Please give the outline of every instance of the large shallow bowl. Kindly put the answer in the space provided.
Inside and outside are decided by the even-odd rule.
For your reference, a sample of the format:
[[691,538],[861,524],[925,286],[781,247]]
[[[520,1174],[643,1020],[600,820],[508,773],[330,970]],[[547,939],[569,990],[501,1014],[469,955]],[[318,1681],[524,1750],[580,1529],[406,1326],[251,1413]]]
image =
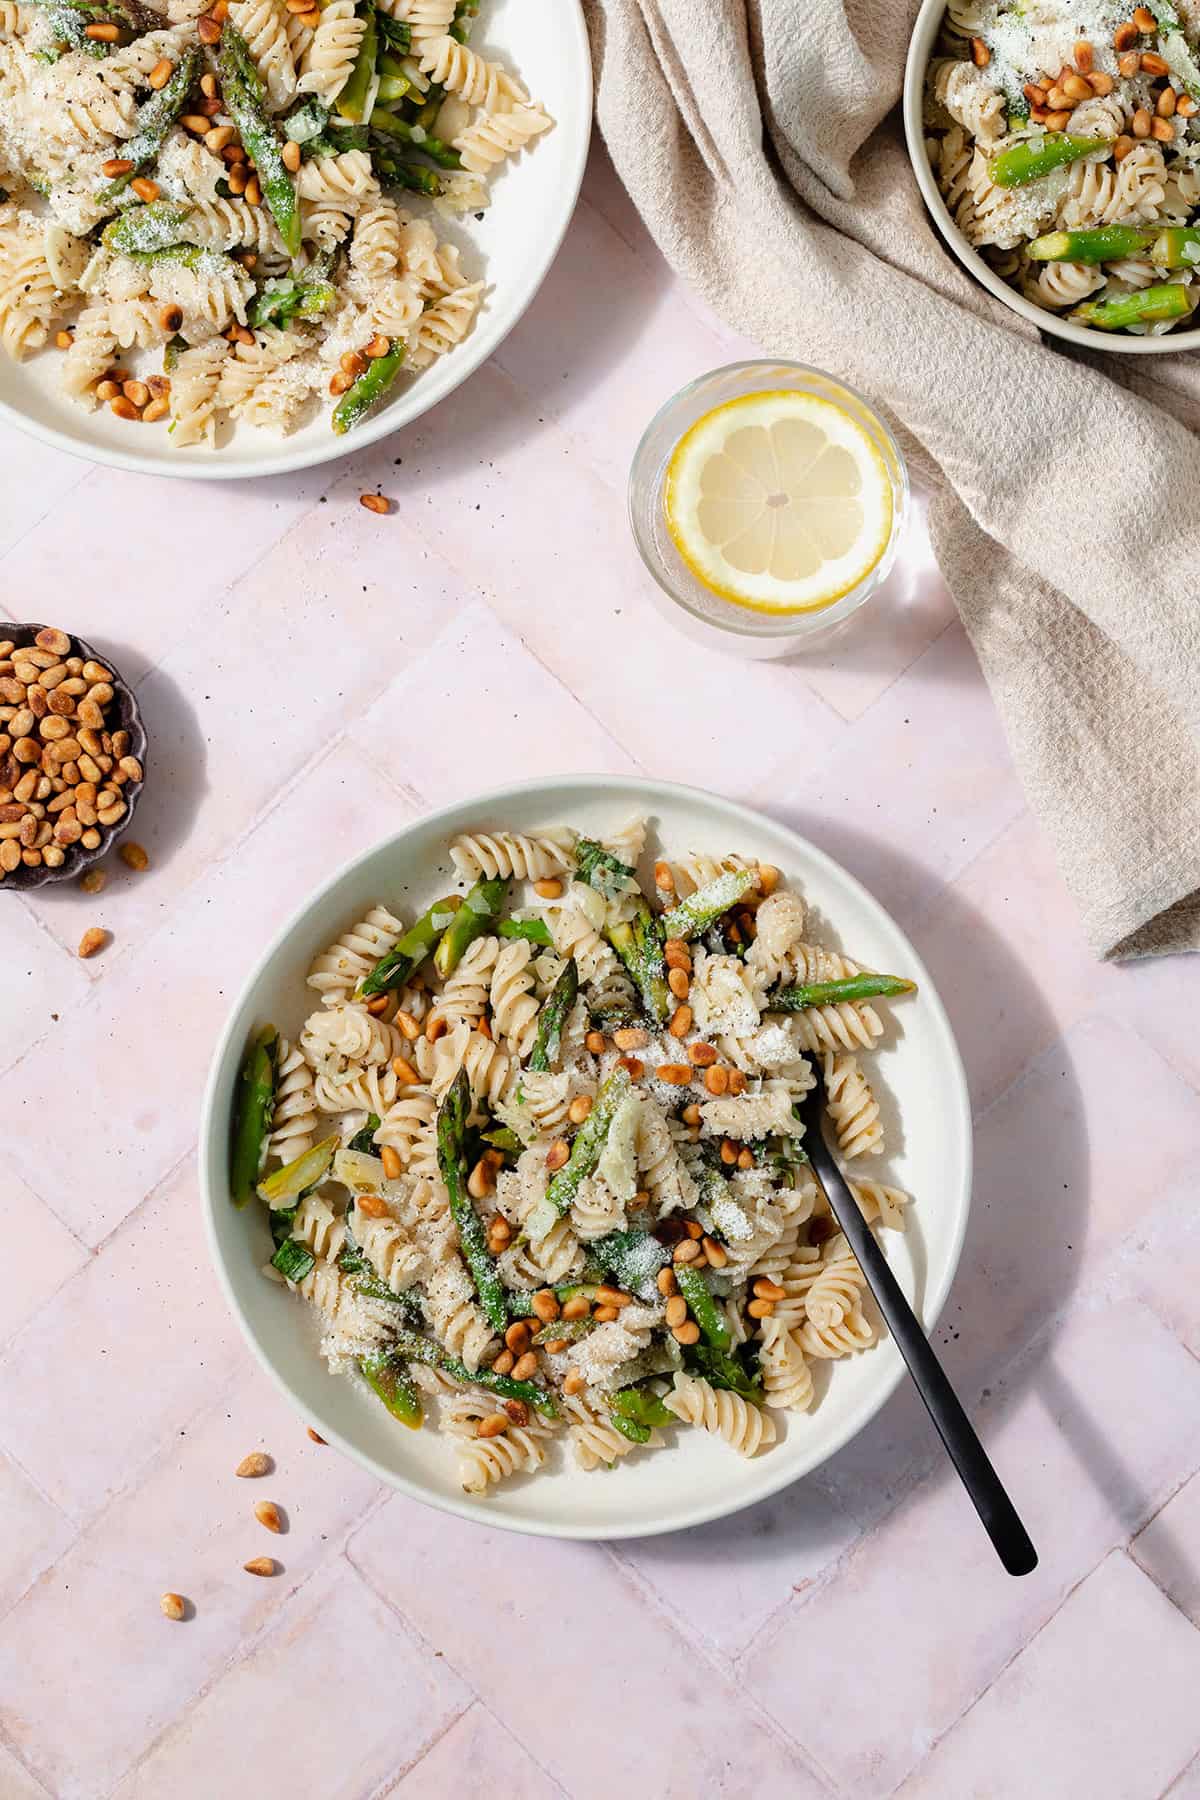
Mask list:
[[345,438],[332,433],[325,405],[305,428],[286,438],[240,426],[217,452],[198,446],[173,451],[166,429],[121,421],[102,408],[91,414],[56,391],[61,355],[50,348],[20,364],[0,355],[0,422],[26,430],[59,450],[137,472],[207,479],[234,479],[283,473],[319,464],[364,447],[412,422],[453,391],[496,350],[531,302],[557,252],[575,206],[587,156],[592,114],[591,60],[579,0],[485,0],[472,46],[504,59],[556,120],[553,128],[493,180],[493,200],[481,220],[445,221],[433,216],[440,233],[461,244],[463,270],[488,282],[484,305],[467,340],[412,379],[401,376],[392,399]]
[[253,1350],[307,1422],[383,1480],[423,1502],[506,1529],[584,1539],[635,1536],[677,1529],[727,1514],[777,1491],[833,1454],[877,1413],[905,1371],[891,1340],[818,1374],[820,1402],[810,1415],[776,1414],[782,1441],[750,1462],[699,1431],[673,1431],[669,1448],[631,1457],[612,1472],[583,1473],[556,1450],[554,1471],[516,1478],[481,1500],[465,1496],[457,1484],[451,1444],[431,1431],[412,1433],[396,1423],[362,1385],[328,1373],[317,1352],[317,1327],[308,1309],[260,1274],[271,1247],[262,1208],[235,1211],[228,1196],[228,1151],[232,1100],[241,1053],[253,1028],[269,1021],[293,1034],[313,1003],[303,977],[314,955],[379,899],[410,918],[446,887],[448,839],[466,829],[565,823],[596,833],[645,812],[667,850],[752,853],[779,866],[816,911],[821,929],[872,966],[909,974],[921,985],[917,999],[894,1009],[895,1021],[874,1061],[898,1149],[887,1166],[914,1197],[907,1233],[886,1233],[888,1254],[907,1294],[931,1329],[946,1298],[960,1252],[969,1209],[971,1149],[969,1104],[962,1067],[945,1011],[914,949],[877,900],[817,847],[760,814],[698,791],[658,782],[571,777],[500,790],[429,816],[366,852],[325,883],[279,933],[238,996],[216,1050],[204,1102],[201,1136],[202,1195],[210,1246],[221,1285]]
[[925,75],[946,8],[944,0],[923,0],[914,27],[906,63],[903,99],[904,124],[909,153],[922,196],[942,236],[963,266],[993,295],[1040,330],[1065,341],[1094,350],[1131,355],[1174,354],[1200,346],[1200,328],[1172,331],[1159,336],[1132,335],[1124,332],[1102,332],[1074,323],[1033,303],[1002,279],[967,239],[954,220],[936,183],[926,150],[923,117]]

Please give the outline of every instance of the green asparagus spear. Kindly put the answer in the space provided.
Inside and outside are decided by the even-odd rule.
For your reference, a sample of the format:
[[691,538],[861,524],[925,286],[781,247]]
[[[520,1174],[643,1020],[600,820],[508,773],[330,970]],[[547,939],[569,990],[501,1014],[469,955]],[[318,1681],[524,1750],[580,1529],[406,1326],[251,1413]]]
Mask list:
[[122,160],[129,160],[134,166],[101,190],[98,199],[104,204],[114,201],[132,178],[156,158],[173,125],[183,111],[198,70],[199,53],[195,45],[185,48],[166,83],[138,108],[133,135],[122,145]]
[[678,1420],[665,1406],[660,1397],[649,1387],[631,1386],[620,1390],[609,1396],[608,1403],[612,1424],[624,1435],[635,1443],[647,1443],[654,1428],[677,1424]]
[[1191,312],[1196,302],[1182,283],[1167,283],[1104,299],[1086,302],[1068,316],[1079,323],[1106,331],[1123,329],[1133,325],[1179,318]]
[[278,1034],[272,1025],[257,1033],[243,1060],[235,1098],[230,1177],[231,1197],[235,1206],[242,1208],[252,1197],[264,1158],[273,1108],[275,1083],[274,1057]]
[[702,1275],[688,1265],[680,1265],[675,1271],[680,1293],[687,1302],[690,1311],[706,1342],[718,1351],[729,1351],[731,1341],[729,1332],[723,1316],[717,1307]]
[[384,187],[397,187],[422,193],[435,199],[443,192],[442,179],[435,170],[398,153],[390,139],[372,132],[371,151],[373,168]]
[[380,1128],[381,1120],[377,1114],[370,1113],[364,1126],[351,1139],[347,1147],[352,1151],[369,1155],[375,1155],[374,1133]]
[[642,901],[632,921],[622,921],[606,929],[605,934],[637,988],[643,1009],[657,1027],[666,1024],[671,1008],[670,992],[667,985],[662,923]]
[[288,1282],[299,1282],[309,1274],[315,1265],[315,1258],[310,1250],[301,1242],[289,1236],[282,1240],[271,1259],[271,1264]]
[[330,278],[334,261],[332,253],[325,253],[316,257],[301,278],[281,277],[268,280],[256,297],[250,316],[250,324],[256,328],[271,326],[285,327],[297,318],[305,319],[319,317],[332,310],[336,300],[336,291]]
[[1150,251],[1151,260],[1160,267],[1171,269],[1195,267],[1200,261],[1200,227],[1172,227],[1150,234],[1153,240]]
[[274,1208],[282,1201],[294,1200],[322,1180],[329,1168],[340,1142],[337,1135],[333,1134],[304,1152],[298,1157],[257,1184],[257,1193],[262,1200]]
[[684,1352],[684,1365],[692,1372],[702,1375],[713,1387],[728,1389],[757,1404],[761,1404],[763,1399],[761,1383],[756,1373],[752,1373],[744,1361],[745,1351],[725,1351],[707,1343],[700,1343],[686,1348]]
[[376,62],[379,44],[374,0],[362,0],[362,16],[365,22],[353,68],[337,98],[336,106],[339,114],[355,123],[361,123],[370,117],[372,93],[376,77]]
[[218,60],[224,106],[236,125],[241,142],[255,165],[264,198],[289,253],[295,257],[300,248],[301,220],[295,186],[283,161],[276,131],[266,110],[264,86],[243,38],[227,18],[222,29]]
[[569,958],[542,1007],[539,1017],[536,1039],[527,1066],[532,1072],[549,1071],[559,1054],[563,1026],[578,994],[578,970],[574,958]]
[[[411,50],[411,26],[403,20],[381,13],[376,20],[382,45],[398,56],[406,56]],[[380,64],[382,68],[383,58],[381,54]],[[390,60],[395,61],[395,55]]]
[[594,1171],[604,1147],[613,1118],[621,1102],[631,1090],[632,1082],[628,1070],[618,1065],[601,1086],[591,1112],[575,1137],[567,1163],[553,1175],[548,1185],[545,1201],[531,1211],[527,1223],[529,1238],[536,1243],[545,1237],[557,1219],[571,1207],[581,1182]]
[[667,913],[662,920],[662,928],[665,939],[691,939],[705,931],[758,885],[758,874],[752,869],[729,871],[698,890]]
[[490,931],[506,899],[509,885],[508,878],[484,879],[475,882],[440,939],[434,952],[434,964],[443,978],[451,974],[472,942]]
[[991,159],[990,172],[992,180],[1001,187],[1020,186],[1039,178],[1094,151],[1111,147],[1106,140],[1048,132],[1044,137],[1018,141]]
[[401,988],[415,970],[431,953],[436,943],[462,904],[461,896],[449,895],[435,902],[379,961],[359,986],[356,997],[362,999]]
[[1111,225],[1092,229],[1057,231],[1038,238],[1028,245],[1030,259],[1040,261],[1068,260],[1091,265],[1138,255],[1155,241],[1156,229],[1125,225]]
[[457,1381],[496,1393],[502,1397],[520,1400],[530,1405],[547,1417],[558,1417],[558,1408],[552,1393],[538,1384],[496,1374],[490,1369],[482,1368],[472,1371],[446,1351],[435,1340],[401,1327],[395,1335],[394,1352],[409,1361],[420,1361],[441,1369]]
[[486,1234],[467,1189],[468,1169],[463,1144],[471,1102],[470,1084],[465,1069],[460,1069],[438,1111],[436,1129],[439,1172],[449,1195],[450,1211],[458,1231],[460,1247],[473,1279],[482,1307],[494,1329],[502,1332],[509,1323],[504,1290],[493,1258],[487,1246]]
[[332,415],[332,428],[336,434],[344,434],[353,428],[370,409],[387,391],[403,363],[406,353],[406,340],[397,338],[385,355],[371,360],[365,373],[358,377],[340,400]]
[[125,254],[147,254],[179,244],[191,211],[190,207],[170,201],[159,200],[132,208],[111,221],[103,229],[102,240],[109,249]]
[[381,1400],[391,1414],[410,1429],[419,1429],[423,1422],[423,1406],[419,1392],[409,1375],[406,1361],[392,1351],[362,1359],[358,1367],[368,1385]]
[[895,997],[916,992],[916,984],[903,978],[883,974],[863,973],[846,979],[811,983],[777,989],[770,997],[770,1011],[796,1012],[812,1007],[860,1001],[875,997]]
[[502,921],[495,927],[496,935],[504,939],[523,939],[544,948],[553,948],[553,939],[549,930],[541,919],[528,919],[522,920],[510,918]]
[[535,1332],[532,1339],[533,1345],[538,1347],[555,1341],[574,1342],[589,1334],[595,1328],[596,1322],[593,1318],[568,1320],[557,1319],[540,1327]]
[[116,44],[100,43],[87,37],[86,29],[89,24],[117,25],[123,42],[162,24],[161,17],[148,11],[134,0],[30,0],[31,4],[40,6],[45,18],[48,33],[57,45],[105,56]]
[[371,128],[394,137],[446,169],[457,170],[462,168],[461,156],[453,147],[415,125],[404,120],[394,113],[377,108],[371,115]]
[[592,1243],[589,1248],[596,1261],[623,1289],[645,1299],[653,1295],[657,1274],[670,1260],[669,1254],[659,1240],[649,1233],[632,1229],[613,1232]]
[[423,129],[428,131],[434,128],[439,113],[446,97],[446,89],[442,86],[432,83],[423,96],[414,122]]
[[322,135],[329,125],[329,110],[313,95],[307,95],[295,103],[288,113],[280,122],[285,138],[303,145]]
[[578,879],[593,887],[607,898],[613,899],[638,890],[636,871],[607,850],[595,840],[580,838],[576,846],[576,874]]

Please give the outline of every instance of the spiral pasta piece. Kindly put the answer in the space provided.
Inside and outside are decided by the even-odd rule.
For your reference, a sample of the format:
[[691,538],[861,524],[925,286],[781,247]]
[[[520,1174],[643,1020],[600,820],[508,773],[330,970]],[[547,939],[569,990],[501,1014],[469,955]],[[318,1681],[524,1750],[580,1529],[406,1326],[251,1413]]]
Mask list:
[[763,1322],[759,1358],[765,1406],[777,1410],[808,1411],[815,1397],[813,1379],[802,1349],[789,1329],[772,1317]]
[[490,113],[500,113],[528,98],[526,92],[517,79],[450,35],[429,39],[422,46],[419,64],[422,73],[435,84],[461,96],[470,105],[483,108]]
[[454,140],[454,146],[459,152],[464,169],[478,175],[486,175],[499,163],[527,148],[535,137],[551,128],[553,120],[539,105],[518,103],[503,112],[485,112]]
[[458,875],[466,882],[503,877],[534,880],[554,876],[569,865],[574,851],[575,833],[564,829],[550,829],[529,834],[502,832],[491,834],[465,834],[455,839],[450,847],[451,860]]
[[281,1037],[278,1044],[277,1055],[275,1096],[268,1147],[269,1153],[285,1165],[303,1154],[315,1143],[319,1124],[312,1072],[300,1048]]
[[719,1436],[742,1456],[750,1457],[775,1441],[776,1427],[770,1414],[751,1405],[742,1396],[726,1390],[716,1390],[706,1380],[679,1372],[675,1376],[672,1390],[664,1399],[665,1406],[683,1422]]
[[528,941],[521,939],[507,940],[499,949],[491,979],[490,1000],[493,1027],[509,1052],[520,1058],[527,1056],[532,1048],[537,1030],[538,1002],[533,995],[534,977],[531,969],[532,951]]
[[[325,105],[332,105],[351,74],[366,26],[366,20],[357,15],[354,0],[327,0],[302,59],[301,72],[295,86],[299,93],[314,93]],[[306,192],[303,182],[304,172],[321,167],[324,162],[344,162],[346,157],[332,157],[303,165],[299,192],[309,198],[328,197],[320,193]],[[369,173],[370,164],[365,152],[349,152],[350,156],[364,158]]]
[[393,948],[404,930],[403,922],[382,905],[375,905],[362,920],[314,959],[306,978],[307,984],[319,993],[327,1005],[336,1005],[350,996],[380,959]]
[[203,443],[211,445],[215,439],[216,399],[223,364],[230,347],[223,339],[217,338],[181,353],[171,377],[172,448],[180,448]]
[[827,1096],[827,1110],[835,1126],[839,1148],[848,1159],[867,1154],[879,1155],[884,1147],[884,1136],[880,1118],[880,1110],[867,1080],[854,1056],[828,1053],[823,1061]]
[[402,1293],[422,1280],[427,1272],[426,1258],[418,1245],[414,1243],[403,1225],[395,1217],[378,1218],[366,1216],[357,1205],[350,1218],[350,1229],[354,1240],[367,1258],[378,1276],[396,1293]]
[[273,110],[282,110],[296,92],[296,72],[287,27],[288,14],[283,0],[229,0],[229,17],[246,42],[249,53],[264,81],[269,102]]

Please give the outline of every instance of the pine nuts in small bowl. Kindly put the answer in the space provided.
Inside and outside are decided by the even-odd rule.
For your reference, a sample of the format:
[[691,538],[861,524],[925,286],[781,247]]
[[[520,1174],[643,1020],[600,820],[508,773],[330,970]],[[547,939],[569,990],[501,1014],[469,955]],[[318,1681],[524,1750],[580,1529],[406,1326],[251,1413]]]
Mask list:
[[30,890],[50,882],[74,878],[106,854],[131,821],[144,785],[146,737],[136,698],[110,660],[84,641],[52,626],[0,623],[0,889]]

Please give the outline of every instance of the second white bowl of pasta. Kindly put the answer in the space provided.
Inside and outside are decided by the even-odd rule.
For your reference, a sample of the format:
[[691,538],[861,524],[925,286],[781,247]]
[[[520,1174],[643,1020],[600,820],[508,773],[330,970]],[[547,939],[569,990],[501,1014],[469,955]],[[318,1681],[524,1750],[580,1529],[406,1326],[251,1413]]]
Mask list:
[[925,0],[916,19],[906,66],[903,109],[909,151],[921,192],[938,228],[959,260],[991,293],[1040,329],[1077,345],[1137,355],[1179,352],[1200,345],[1200,331],[1192,326],[1200,290],[1194,271],[1200,255],[1200,38],[1165,0],[1147,10],[1091,0],[1081,8],[1061,1]]
[[215,1267],[250,1344],[308,1422],[387,1482],[428,1503],[508,1529],[589,1538],[647,1534],[699,1523],[763,1498],[826,1460],[876,1413],[904,1371],[806,1164],[792,1107],[821,1059],[830,1094],[830,1130],[908,1296],[932,1327],[958,1263],[970,1197],[970,1123],[965,1081],[947,1017],[912,947],[875,899],[816,847],[747,808],[663,783],[570,778],[489,794],[418,822],[335,874],[278,936],[239,996],[214,1058],[202,1124],[203,1195]]

